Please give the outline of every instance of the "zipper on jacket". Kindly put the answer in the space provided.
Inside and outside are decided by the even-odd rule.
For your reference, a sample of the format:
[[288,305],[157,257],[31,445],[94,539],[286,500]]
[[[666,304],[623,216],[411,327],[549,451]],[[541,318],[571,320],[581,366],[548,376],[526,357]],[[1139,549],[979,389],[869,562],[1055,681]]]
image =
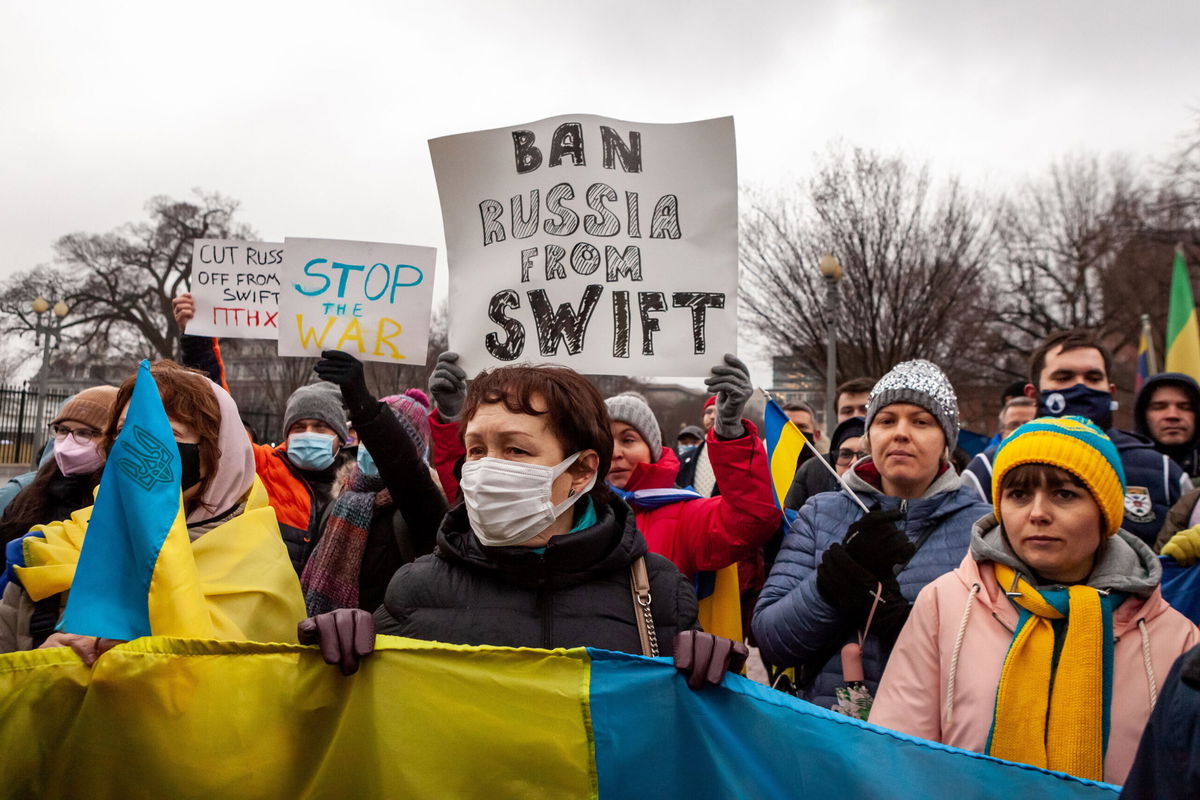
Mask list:
[[537,598],[536,603],[540,610],[541,622],[542,644],[543,649],[553,649],[553,591],[547,585],[547,570],[545,562],[545,554],[541,553],[539,557],[539,569]]

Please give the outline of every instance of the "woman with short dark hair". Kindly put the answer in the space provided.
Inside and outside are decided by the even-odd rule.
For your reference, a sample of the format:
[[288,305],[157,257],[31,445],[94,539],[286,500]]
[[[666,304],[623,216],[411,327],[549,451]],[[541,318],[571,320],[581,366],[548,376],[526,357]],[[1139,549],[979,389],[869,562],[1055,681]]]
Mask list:
[[[508,366],[479,375],[469,386],[462,416],[462,434],[466,455],[460,487],[463,501],[448,512],[439,531],[437,551],[399,568],[375,617],[380,633],[459,644],[549,648],[592,647],[642,654],[647,652],[647,637],[663,655],[672,653],[677,634],[696,628],[697,605],[691,586],[668,559],[649,553],[628,506],[612,494],[601,478],[608,470],[613,448],[606,405],[594,385],[571,369],[548,366]],[[372,649],[370,618],[352,609],[342,609],[302,622],[301,639],[320,642],[326,660],[353,673],[361,656]],[[717,640],[695,648],[695,661],[707,669],[710,661],[736,662],[732,642]],[[689,649],[695,636],[683,637]],[[643,582],[648,591],[633,591]]]

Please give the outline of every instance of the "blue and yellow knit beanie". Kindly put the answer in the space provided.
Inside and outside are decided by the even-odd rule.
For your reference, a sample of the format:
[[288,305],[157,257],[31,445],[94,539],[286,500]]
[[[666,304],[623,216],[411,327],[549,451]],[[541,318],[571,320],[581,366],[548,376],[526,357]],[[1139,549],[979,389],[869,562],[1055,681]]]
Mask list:
[[1038,418],[1021,426],[1002,442],[993,460],[992,494],[996,518],[1000,518],[1001,485],[1006,474],[1016,467],[1027,464],[1045,464],[1067,471],[1079,478],[1098,504],[1104,517],[1107,534],[1111,536],[1120,529],[1124,516],[1125,474],[1116,446],[1102,430],[1089,420],[1074,415],[1060,418]]

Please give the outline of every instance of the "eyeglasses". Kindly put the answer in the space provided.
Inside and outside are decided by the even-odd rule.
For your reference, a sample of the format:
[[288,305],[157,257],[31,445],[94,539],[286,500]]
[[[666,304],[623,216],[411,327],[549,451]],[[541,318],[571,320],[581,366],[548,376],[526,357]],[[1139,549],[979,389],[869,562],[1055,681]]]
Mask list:
[[848,463],[854,460],[865,457],[869,454],[864,451],[858,451],[847,448],[842,448],[837,451],[837,459],[838,463]]
[[55,440],[60,442],[65,440],[68,436],[72,437],[77,444],[85,445],[95,441],[101,436],[101,432],[90,428],[72,429],[60,424],[52,424],[50,428]]

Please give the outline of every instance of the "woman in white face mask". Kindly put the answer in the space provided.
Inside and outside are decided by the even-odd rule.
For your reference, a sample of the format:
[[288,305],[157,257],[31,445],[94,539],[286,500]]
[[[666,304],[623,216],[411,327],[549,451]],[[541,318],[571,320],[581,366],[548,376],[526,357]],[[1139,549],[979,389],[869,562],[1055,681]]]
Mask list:
[[97,386],[83,390],[65,403],[50,425],[53,448],[52,455],[42,463],[31,483],[12,499],[0,520],[0,548],[23,536],[34,526],[68,518],[76,510],[92,505],[94,489],[99,483],[105,460],[105,453],[101,445],[118,388],[110,386]]
[[[511,366],[480,375],[469,387],[461,419],[466,456],[461,482],[462,502],[448,512],[438,536],[438,550],[398,569],[375,619],[381,633],[452,643],[551,648],[588,646],[641,654],[651,647],[669,655],[682,631],[690,659],[696,624],[696,598],[690,585],[668,559],[649,553],[627,505],[614,498],[600,476],[607,474],[613,451],[606,407],[597,389],[577,372],[561,367]],[[369,621],[344,608],[301,623],[301,640],[320,641],[327,660],[350,673],[371,645]],[[644,612],[634,603],[631,583],[643,568],[650,601],[650,623],[639,632]],[[731,643],[717,639],[715,661],[727,664],[733,655]],[[708,673],[709,649],[706,641],[702,660]],[[711,672],[718,681],[723,669]]]

